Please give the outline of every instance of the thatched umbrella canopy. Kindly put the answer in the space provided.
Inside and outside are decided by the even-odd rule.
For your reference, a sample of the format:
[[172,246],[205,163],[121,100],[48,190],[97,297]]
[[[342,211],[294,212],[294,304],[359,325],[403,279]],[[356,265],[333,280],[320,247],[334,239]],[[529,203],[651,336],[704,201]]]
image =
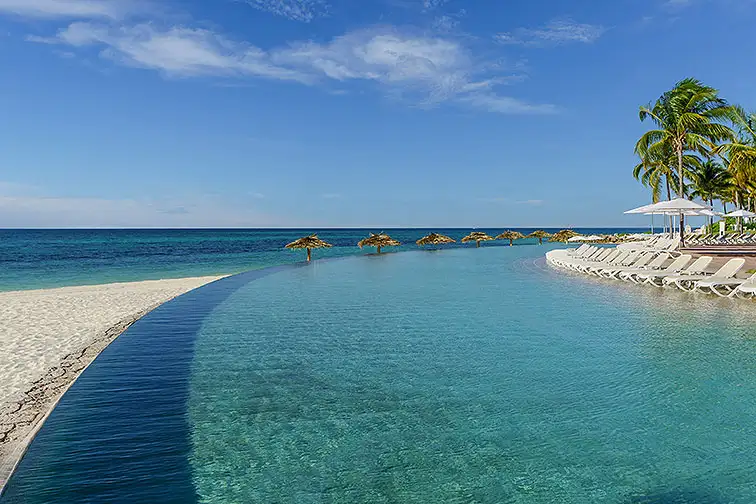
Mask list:
[[522,233],[515,231],[508,230],[500,234],[501,235],[496,236],[496,240],[509,240],[510,246],[513,246],[513,241],[521,239],[526,237]]
[[456,243],[456,240],[444,235],[436,233],[432,233],[416,241],[417,246],[435,245],[451,243]]
[[311,249],[316,248],[331,248],[332,245],[318,238],[317,235],[313,234],[299,239],[286,245],[285,248],[290,249],[306,249],[307,253],[307,262],[311,261]]
[[539,245],[543,245],[543,240],[544,238],[548,238],[552,236],[551,234],[543,230],[537,230],[527,236],[529,238],[537,238],[539,241]]
[[567,243],[569,239],[575,236],[578,236],[578,233],[572,230],[562,230],[552,235],[549,241],[552,242],[562,242]]
[[462,243],[472,242],[472,241],[476,242],[476,247],[480,247],[480,241],[490,241],[494,240],[494,238],[485,233],[481,232],[473,232],[462,239]]
[[389,236],[383,232],[378,234],[371,233],[371,236],[365,239],[361,240],[358,244],[359,248],[361,249],[366,246],[371,247],[376,247],[378,255],[381,253],[381,248],[388,246],[399,246],[402,244],[398,241],[393,239]]

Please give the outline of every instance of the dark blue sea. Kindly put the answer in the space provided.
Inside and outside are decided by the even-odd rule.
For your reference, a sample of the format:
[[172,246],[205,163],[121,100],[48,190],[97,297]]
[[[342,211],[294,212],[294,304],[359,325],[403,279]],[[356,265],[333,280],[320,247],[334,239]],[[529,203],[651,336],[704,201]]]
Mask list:
[[[47,288],[71,285],[82,285],[233,273],[302,261],[305,252],[284,250],[286,244],[304,235],[315,233],[335,246],[331,249],[314,251],[314,257],[334,257],[369,253],[370,249],[362,251],[355,244],[371,232],[385,231],[403,243],[395,251],[414,249],[416,240],[433,231],[446,234],[458,240],[469,233],[470,229],[194,229],[78,230],[0,230],[0,291]],[[576,230],[585,233],[618,232],[642,232],[646,229],[600,229],[587,228]],[[479,229],[495,236],[505,229]],[[516,242],[518,246],[536,244],[536,239]],[[486,243],[482,246],[504,246],[508,242]],[[518,229],[525,235],[535,229]],[[475,246],[458,244],[450,246]]]

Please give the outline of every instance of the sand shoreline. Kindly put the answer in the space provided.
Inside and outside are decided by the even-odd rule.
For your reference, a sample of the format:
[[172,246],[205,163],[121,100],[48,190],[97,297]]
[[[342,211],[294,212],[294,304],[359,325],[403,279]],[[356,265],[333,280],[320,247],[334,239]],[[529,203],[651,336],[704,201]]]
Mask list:
[[62,396],[97,355],[135,322],[162,304],[182,294],[224,277],[214,276],[58,288],[50,289],[0,292],[0,346],[5,350],[0,356],[0,492],[23,455],[28,445]]

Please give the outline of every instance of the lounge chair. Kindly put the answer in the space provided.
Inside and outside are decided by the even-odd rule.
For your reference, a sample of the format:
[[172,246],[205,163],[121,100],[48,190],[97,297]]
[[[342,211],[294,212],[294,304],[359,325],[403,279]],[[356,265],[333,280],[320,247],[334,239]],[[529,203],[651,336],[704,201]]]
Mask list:
[[631,252],[625,251],[619,251],[619,253],[599,263],[584,265],[578,269],[580,271],[587,274],[598,274],[598,271],[604,268],[615,266],[620,266],[627,261],[633,263],[642,252],[636,251]]
[[613,275],[616,278],[631,281],[631,277],[637,274],[646,273],[649,271],[659,271],[669,259],[670,255],[666,252],[662,252],[648,264],[646,266],[639,268],[629,268],[619,271]]
[[756,290],[756,273],[747,279],[729,278],[712,278],[705,280],[698,281],[695,286],[695,290],[703,292],[709,292],[722,297],[733,297],[738,289],[742,287],[744,293],[751,288]]
[[730,260],[712,275],[702,274],[689,274],[673,275],[664,279],[663,284],[670,286],[673,284],[680,289],[685,291],[692,292],[696,287],[697,282],[703,280],[712,280],[731,279],[741,270],[745,263],[745,259],[740,258],[730,259]]
[[659,287],[664,287],[664,279],[680,274],[701,274],[707,269],[713,259],[708,256],[701,256],[688,266],[691,259],[691,255],[683,255],[663,271],[637,275],[638,283],[647,283]]
[[636,257],[634,261],[623,261],[618,265],[598,269],[595,273],[597,275],[608,279],[614,277],[621,272],[627,269],[637,269],[642,268],[651,262],[655,254],[652,252],[646,252]]
[[728,297],[737,297],[743,299],[753,299],[756,295],[756,273],[742,283],[734,288],[732,290]]
[[660,279],[666,276],[679,273],[681,271],[687,266],[691,259],[691,255],[681,255],[667,266],[657,271],[643,271],[635,272],[629,271],[622,275],[621,278],[637,284],[650,283],[656,285],[655,280]]

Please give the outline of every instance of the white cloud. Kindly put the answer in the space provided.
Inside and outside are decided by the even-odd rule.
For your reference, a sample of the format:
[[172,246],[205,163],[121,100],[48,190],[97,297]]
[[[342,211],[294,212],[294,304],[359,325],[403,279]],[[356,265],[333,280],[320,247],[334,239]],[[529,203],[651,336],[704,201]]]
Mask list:
[[423,8],[426,10],[433,10],[437,8],[442,6],[450,1],[451,0],[423,0]]
[[540,28],[520,28],[510,32],[499,33],[493,38],[500,43],[539,47],[559,45],[569,43],[591,43],[597,40],[606,30],[601,26],[574,22],[568,19],[552,21]]
[[296,21],[309,22],[318,17],[325,16],[328,12],[329,6],[323,0],[236,0],[247,4],[259,10],[264,11]]
[[179,27],[161,30],[150,24],[141,24],[129,27],[116,28],[84,22],[70,24],[52,40],[75,47],[93,46],[105,46],[100,55],[125,65],[158,70],[170,75],[183,76],[216,75],[264,77],[281,80],[306,80],[306,76],[296,71],[271,64],[267,54],[259,48],[243,43],[234,42],[209,30]]
[[52,18],[118,18],[134,7],[133,3],[127,0],[0,0],[0,13],[9,13],[27,17]]
[[511,69],[516,74],[506,76],[496,75],[508,70],[500,64],[493,65],[478,60],[456,39],[415,35],[387,27],[379,27],[351,32],[325,43],[311,41],[295,43],[266,51],[244,42],[233,41],[209,30],[181,27],[161,29],[152,24],[118,27],[77,21],[61,31],[52,39],[32,38],[36,42],[58,43],[78,48],[100,47],[102,56],[125,65],[158,70],[168,75],[183,77],[207,75],[235,77],[256,77],[294,81],[306,84],[359,81],[372,82],[385,92],[427,106],[433,106],[443,102],[455,102],[498,113],[540,113],[554,111],[554,106],[529,104],[497,93],[494,87],[521,77],[516,66]]

